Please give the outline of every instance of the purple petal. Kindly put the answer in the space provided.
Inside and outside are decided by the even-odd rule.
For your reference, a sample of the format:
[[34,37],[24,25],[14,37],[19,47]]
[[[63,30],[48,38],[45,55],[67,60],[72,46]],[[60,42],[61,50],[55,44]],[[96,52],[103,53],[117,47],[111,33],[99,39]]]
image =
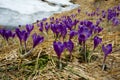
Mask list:
[[44,41],[44,37],[42,37],[38,35],[35,33],[32,35],[33,43],[33,48],[34,48],[40,43]]
[[27,24],[26,27],[26,29],[29,33],[33,30],[34,26],[34,25]]
[[54,41],[53,44],[54,49],[59,59],[60,59],[62,53],[64,49],[64,44],[63,43]]
[[64,46],[68,49],[70,53],[72,52],[74,47],[74,43],[70,40],[68,42],[64,42]]
[[105,56],[107,57],[109,53],[110,54],[112,51],[112,44],[108,44],[107,46],[102,45],[102,51],[103,51]]
[[74,30],[71,30],[69,35],[69,39],[72,39],[76,34],[77,36],[78,32]]
[[102,41],[102,39],[97,36],[95,36],[94,39],[94,50]]

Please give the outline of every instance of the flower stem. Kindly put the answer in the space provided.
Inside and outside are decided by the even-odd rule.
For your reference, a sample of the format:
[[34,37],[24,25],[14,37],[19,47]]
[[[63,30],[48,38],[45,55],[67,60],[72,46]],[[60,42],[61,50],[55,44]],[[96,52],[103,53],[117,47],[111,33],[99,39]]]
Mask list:
[[61,58],[59,58],[59,68],[61,71],[62,67]]
[[26,52],[26,42],[25,40],[24,44],[25,54]]
[[94,48],[90,53],[88,57],[88,62],[91,62],[91,58],[94,51]]
[[102,71],[104,71],[105,67],[105,63],[103,63],[102,66]]
[[104,71],[105,67],[105,63],[106,57],[105,55],[104,58],[102,65],[102,71]]
[[23,55],[22,54],[22,58],[27,57],[31,54],[31,51],[35,48],[33,48],[31,49]]
[[70,61],[72,61],[72,53],[70,51]]
[[84,54],[85,62],[87,62],[87,56],[86,49],[86,45],[84,41],[83,44]]

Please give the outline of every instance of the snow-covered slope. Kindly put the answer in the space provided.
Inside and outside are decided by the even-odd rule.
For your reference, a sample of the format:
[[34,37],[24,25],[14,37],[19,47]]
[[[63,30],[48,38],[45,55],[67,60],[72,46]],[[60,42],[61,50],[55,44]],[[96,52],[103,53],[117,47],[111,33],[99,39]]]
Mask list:
[[[48,17],[55,13],[57,13],[63,11],[69,10],[74,8],[78,6],[78,5],[73,4],[68,1],[70,0],[46,0],[47,2],[44,2],[40,0],[0,0],[0,25],[6,26],[10,26],[17,27],[19,25],[23,25],[35,22],[37,20],[39,20],[45,17],[47,18]],[[48,4],[48,2],[53,3],[57,5],[52,5]],[[69,5],[66,7],[62,7],[59,5]]]

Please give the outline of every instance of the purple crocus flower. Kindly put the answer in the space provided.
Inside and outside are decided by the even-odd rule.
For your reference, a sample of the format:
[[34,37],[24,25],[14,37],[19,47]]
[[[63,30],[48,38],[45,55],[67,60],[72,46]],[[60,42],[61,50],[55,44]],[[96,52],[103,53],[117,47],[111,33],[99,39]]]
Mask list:
[[48,34],[48,31],[50,27],[50,26],[46,21],[45,29]]
[[16,34],[20,41],[20,45],[22,45],[22,39],[24,42],[26,46],[26,42],[30,34],[29,33],[29,32],[24,31],[26,30],[21,30],[21,32],[19,28],[16,28],[15,33],[16,31]]
[[65,49],[66,47],[67,49],[70,53],[70,60],[72,57],[72,52],[74,47],[74,43],[70,40],[68,42],[64,42]]
[[105,59],[108,55],[109,54],[112,52],[112,44],[109,44],[105,46],[103,44],[102,46],[102,50],[104,53],[104,55]]
[[1,31],[0,29],[0,33],[2,37],[8,41],[8,40],[11,36],[13,39],[15,35],[16,34],[11,31],[12,30],[7,30],[3,29]]
[[8,41],[9,37],[12,37],[12,33],[11,30],[5,30],[4,36],[7,41]]
[[78,32],[74,30],[71,30],[69,35],[69,39],[72,39],[76,34],[77,36]]
[[88,28],[84,26],[80,27],[79,26],[78,34],[78,38],[79,42],[84,41],[85,41],[92,35],[92,31]]
[[43,25],[44,27],[42,20],[41,22],[37,24],[39,28],[40,31],[43,32]]
[[22,36],[21,35],[22,33],[19,28],[16,28],[15,33],[16,31],[16,34],[20,41],[21,46],[22,44]]
[[120,11],[120,5],[118,5],[117,10]]
[[32,36],[33,42],[33,48],[34,48],[40,43],[44,41],[44,37],[41,36],[36,34],[35,32]]
[[106,13],[103,9],[102,14],[102,18],[105,18],[106,17]]
[[24,41],[26,42],[29,36],[29,32],[23,32],[23,35],[22,36]]
[[61,26],[60,29],[61,27],[61,32],[60,30],[61,36],[63,37],[63,41],[67,33],[67,30],[65,26]]
[[66,47],[68,49],[70,53],[72,52],[74,47],[74,43],[70,40],[68,42],[64,42],[65,49]]
[[57,39],[60,33],[61,33],[62,27],[61,26],[63,25],[59,24],[51,24],[51,30],[53,31],[55,39]]
[[54,41],[53,44],[54,49],[58,57],[59,60],[61,56],[61,55],[64,50],[64,44],[63,43]]
[[75,29],[78,22],[79,24],[79,20],[75,19],[74,21],[73,19],[73,26],[75,26]]
[[91,21],[85,20],[83,21],[83,25],[87,26],[85,27],[90,27],[93,23]]
[[43,18],[42,21],[46,21],[47,19],[48,18]]
[[113,25],[116,26],[120,24],[120,20],[118,18],[114,17],[112,20]]
[[1,29],[0,32],[1,36],[4,38],[5,38],[5,34],[6,30],[5,29]]
[[98,26],[94,27],[94,33],[99,33],[104,29],[101,27]]
[[96,26],[100,26],[99,25],[102,20],[102,18],[99,18],[96,22]]
[[108,9],[108,16],[107,17],[108,21],[115,17],[117,17],[117,13],[116,10],[112,9]]
[[26,27],[27,32],[29,32],[29,33],[33,30],[34,26],[35,25],[27,24]]
[[95,36],[94,39],[94,49],[93,50],[102,42],[102,38],[100,38],[97,36]]
[[104,57],[102,69],[103,71],[105,67],[106,56],[107,58],[108,54],[110,54],[112,51],[112,44],[109,44],[105,46],[103,44],[102,46],[102,50],[104,53]]

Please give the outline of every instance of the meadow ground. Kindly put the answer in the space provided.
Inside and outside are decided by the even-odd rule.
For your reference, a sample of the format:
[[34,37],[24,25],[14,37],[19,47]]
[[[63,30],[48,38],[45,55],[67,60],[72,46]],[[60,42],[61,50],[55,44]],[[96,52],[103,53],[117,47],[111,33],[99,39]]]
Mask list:
[[[77,56],[79,52],[78,53],[78,49],[77,45],[76,47],[72,53],[73,54],[73,58],[72,62],[68,62],[70,61],[66,60],[65,55],[69,53],[67,53],[62,55],[63,58],[62,63],[64,64],[63,67],[65,67],[61,70],[57,69],[56,66],[56,55],[52,47],[51,48],[53,40],[54,42],[53,36],[51,32],[50,31],[46,38],[46,39],[42,44],[38,45],[32,53],[34,54],[28,58],[24,59],[19,58],[19,46],[17,38],[15,40],[13,45],[13,41],[11,40],[7,46],[3,39],[0,39],[0,43],[3,43],[0,46],[0,79],[3,80],[120,80],[120,51],[115,51],[118,50],[120,47],[120,26],[117,26],[115,27],[111,25],[108,25],[106,21],[103,21],[101,25],[104,29],[99,35],[103,40],[102,44],[103,43],[108,44],[108,43],[112,43],[113,47],[113,51],[107,58],[106,63],[107,65],[105,71],[102,71],[101,67],[102,65],[103,57],[103,53],[101,49],[101,44],[94,52],[94,59],[89,63],[81,62],[79,58]],[[62,16],[69,16],[72,14],[77,14],[76,18],[80,20],[89,20],[93,22],[95,22],[96,21],[98,17],[97,16],[91,17],[86,15],[86,12],[90,12],[95,11],[98,6],[100,10],[107,10],[107,9],[119,4],[120,2],[119,0],[95,0],[97,1],[91,0],[70,0],[76,4],[80,4],[80,7],[70,11],[59,13],[61,14],[55,14],[52,16],[51,17],[59,18]],[[46,35],[42,33],[41,34],[35,22],[35,27],[32,33],[36,32],[42,35],[46,36]],[[27,47],[30,48],[32,43],[31,38],[28,40]],[[88,48],[92,49],[90,47],[94,45],[89,41],[88,42]],[[81,9],[81,11],[78,15],[78,9]],[[2,45],[5,45],[4,48]],[[112,29],[112,31],[108,31]],[[75,42],[76,44],[76,40],[74,40]]]

